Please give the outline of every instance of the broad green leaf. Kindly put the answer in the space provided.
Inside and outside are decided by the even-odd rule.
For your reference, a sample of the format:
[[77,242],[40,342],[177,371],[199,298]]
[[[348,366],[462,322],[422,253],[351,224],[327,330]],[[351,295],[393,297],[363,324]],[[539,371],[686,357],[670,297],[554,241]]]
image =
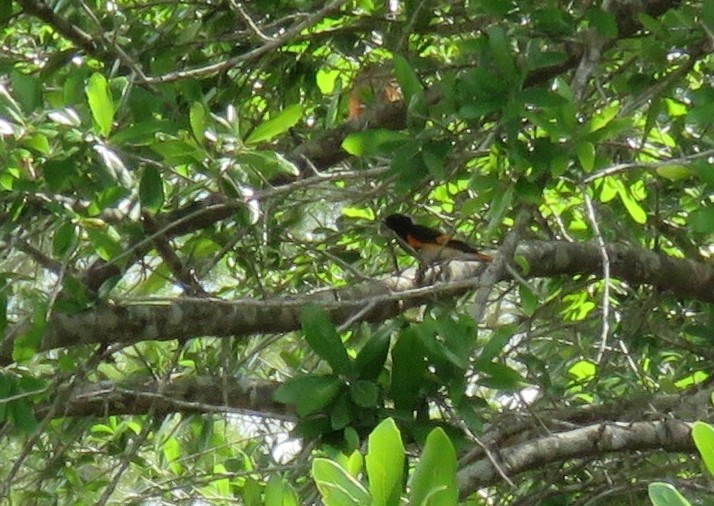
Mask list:
[[294,104],[287,107],[280,113],[276,116],[258,125],[251,133],[245,141],[246,144],[250,145],[270,140],[286,132],[292,127],[299,122],[303,115],[302,105],[298,104]]
[[316,305],[308,305],[302,310],[301,319],[302,328],[308,343],[313,350],[330,365],[333,371],[337,374],[349,375],[352,371],[352,364],[333,322],[330,319],[326,312]]
[[591,361],[587,360],[580,360],[572,365],[568,370],[568,372],[576,382],[584,382],[593,380],[597,374],[597,365]]
[[331,404],[335,399],[343,386],[343,382],[338,378],[334,376],[305,376],[291,379],[279,386],[274,395],[274,399],[278,402],[295,405],[297,414],[302,417],[318,411]]
[[643,224],[647,222],[647,215],[645,211],[642,207],[633,197],[630,191],[623,189],[619,194],[620,198],[628,212],[634,221],[639,224]]
[[507,83],[515,83],[517,79],[517,74],[516,67],[509,41],[503,28],[498,25],[492,25],[487,29],[489,43],[494,59]]
[[494,362],[486,364],[480,365],[479,370],[484,376],[479,382],[480,385],[499,390],[508,391],[515,391],[527,386],[520,373],[514,369],[506,365],[499,363]]
[[690,213],[688,219],[688,223],[692,230],[697,233],[706,234],[714,232],[714,206],[709,206],[697,209]]
[[408,139],[405,134],[386,129],[370,129],[364,131],[352,133],[346,137],[342,143],[342,148],[351,155],[358,156],[373,156],[381,154],[387,154],[395,148],[403,143]]
[[372,408],[376,407],[379,394],[379,388],[373,381],[358,380],[350,384],[350,391],[351,397],[355,404],[358,406],[366,408]]
[[692,430],[692,437],[706,467],[710,474],[710,475],[714,476],[714,427],[707,423],[698,421],[694,423]]
[[[346,390],[342,390],[330,410],[330,422],[332,430],[340,430],[345,428],[352,422],[353,416],[353,406],[350,397],[350,393]],[[352,386],[350,385],[350,390]]]
[[601,9],[593,7],[586,12],[586,16],[592,27],[594,27],[601,36],[608,38],[616,38],[618,34],[618,29],[616,19],[612,14]]
[[589,142],[580,142],[576,147],[577,156],[583,170],[587,172],[591,172],[594,168],[595,162],[595,148],[593,144]]
[[685,165],[677,164],[668,164],[657,167],[657,174],[671,181],[678,181],[687,178],[693,174],[690,168]]
[[404,448],[400,433],[393,419],[387,418],[376,427],[368,438],[368,451],[366,457],[366,466],[369,483],[369,488],[373,501],[372,506],[398,506],[401,495],[404,466]]
[[204,105],[200,102],[194,102],[191,107],[189,113],[189,118],[192,132],[194,137],[197,142],[202,143],[204,142],[204,132],[206,128],[206,111]]
[[164,197],[163,180],[159,171],[155,166],[147,166],[144,170],[141,178],[139,190],[140,201],[143,207],[153,212],[158,212],[164,202]]
[[58,258],[63,257],[72,244],[76,236],[75,229],[75,225],[69,221],[62,223],[54,233],[53,238],[53,255]]
[[369,493],[361,483],[354,478],[335,462],[324,458],[314,458],[312,465],[312,475],[318,489],[322,497],[322,501],[325,506],[363,506],[373,504],[372,499]]
[[246,151],[236,154],[234,159],[239,168],[244,169],[252,175],[257,175],[252,178],[256,184],[261,184],[274,178],[281,175],[298,176],[300,173],[299,169],[292,163],[276,152],[266,151]]
[[392,351],[392,362],[391,393],[397,408],[410,410],[414,408],[424,381],[426,369],[425,351],[417,334],[413,329],[406,329],[401,334]]
[[8,406],[8,414],[14,425],[17,429],[26,434],[34,432],[38,425],[37,419],[35,417],[32,405],[25,397],[12,402]]
[[14,69],[10,74],[10,82],[15,96],[25,112],[30,113],[42,105],[42,81],[35,77],[28,75]]
[[705,25],[708,29],[710,33],[714,32],[714,0],[703,0],[701,11],[702,15],[702,20]]
[[394,73],[402,90],[406,103],[410,102],[412,98],[423,93],[423,87],[416,73],[413,69],[408,61],[401,55],[394,55]]
[[442,428],[438,427],[430,432],[427,438],[426,443],[411,480],[410,505],[419,506],[448,506],[457,504],[459,492],[456,477],[457,462],[454,448],[450,440]]
[[265,488],[265,498],[262,504],[265,506],[295,506],[299,505],[297,496],[295,492],[286,481],[284,477],[279,474],[275,473],[270,478]]
[[81,221],[85,228],[86,233],[95,251],[99,257],[106,261],[108,261],[120,255],[123,251],[122,245],[109,234],[103,227],[97,228],[89,228],[91,225],[91,219],[86,219]]
[[89,105],[94,121],[98,128],[100,134],[106,138],[110,135],[115,112],[113,101],[109,91],[107,81],[103,75],[99,73],[94,73],[90,78],[85,89]]
[[357,355],[354,362],[355,369],[360,379],[371,380],[376,379],[384,369],[384,366],[388,355],[391,339],[390,333],[385,331],[378,331],[370,338]]
[[38,152],[42,154],[48,154],[50,151],[50,145],[48,140],[46,136],[41,134],[34,134],[24,139],[23,144],[27,147],[33,149]]
[[649,497],[654,506],[691,506],[691,503],[672,485],[668,483],[657,482],[649,484],[648,488]]

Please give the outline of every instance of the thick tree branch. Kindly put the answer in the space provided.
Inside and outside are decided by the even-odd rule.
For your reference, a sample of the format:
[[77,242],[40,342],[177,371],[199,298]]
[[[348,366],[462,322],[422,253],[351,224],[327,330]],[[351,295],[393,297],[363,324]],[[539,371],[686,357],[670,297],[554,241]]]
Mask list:
[[[627,422],[606,422],[548,436],[532,441],[506,448],[500,448],[498,466],[509,476],[568,459],[583,457],[591,458],[613,452],[642,451],[655,449],[675,452],[693,452],[695,447],[691,437],[689,423],[671,419],[655,421]],[[489,459],[483,459],[460,470],[457,475],[461,496],[468,496],[479,488],[497,483],[502,477]]]
[[[256,414],[260,416],[292,420],[294,416],[289,407],[275,402],[272,398],[277,385],[269,382],[236,378],[227,385],[227,392],[220,384],[219,380],[213,377],[201,376],[180,378],[162,387],[154,377],[145,380],[117,383],[110,381],[84,384],[75,390],[54,417],[101,416],[137,414],[146,414],[151,407],[155,416],[162,417],[174,412],[191,413],[223,413]],[[48,406],[40,406],[36,411],[36,416],[43,417],[47,414]]]
[[[450,281],[416,289],[414,279],[405,275],[297,297],[278,297],[267,300],[248,299],[233,301],[201,299],[158,300],[145,303],[130,303],[104,306],[77,314],[55,313],[48,324],[40,350],[84,344],[132,343],[149,340],[182,340],[203,336],[243,336],[294,331],[300,327],[299,320],[302,308],[307,304],[318,304],[328,312],[336,323],[345,323],[369,305],[374,306],[359,317],[365,321],[381,321],[395,316],[406,308],[423,304],[437,297],[456,296],[479,285],[474,276],[482,271],[483,264],[459,262],[451,262],[439,270],[441,277]],[[650,285],[666,293],[714,303],[714,267],[690,260],[674,258],[633,246],[622,244],[611,244],[606,247],[611,264],[611,275],[633,285]],[[600,251],[595,243],[579,243],[534,241],[521,244],[515,252],[531,267],[521,275],[528,278],[583,274],[598,277],[602,273]],[[0,350],[0,363],[12,363],[13,340],[5,339]],[[31,328],[27,325],[13,330],[9,335],[22,335]]]

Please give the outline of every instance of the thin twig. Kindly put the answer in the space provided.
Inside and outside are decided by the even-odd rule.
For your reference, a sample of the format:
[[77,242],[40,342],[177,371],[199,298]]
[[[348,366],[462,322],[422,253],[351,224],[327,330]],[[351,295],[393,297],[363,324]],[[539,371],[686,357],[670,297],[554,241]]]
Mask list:
[[604,286],[602,300],[602,320],[600,346],[596,360],[599,365],[606,349],[609,332],[610,300],[610,260],[606,245],[601,233],[595,211],[590,197],[585,188],[583,188],[583,193],[587,216],[594,233],[596,239],[596,243],[602,259],[603,277]]

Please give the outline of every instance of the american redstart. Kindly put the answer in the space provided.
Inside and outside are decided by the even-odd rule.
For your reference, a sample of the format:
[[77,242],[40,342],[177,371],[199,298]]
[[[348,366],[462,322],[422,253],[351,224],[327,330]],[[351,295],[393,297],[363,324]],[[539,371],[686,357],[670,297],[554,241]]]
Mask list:
[[455,259],[459,260],[488,262],[492,261],[492,257],[479,251],[474,247],[465,242],[454,239],[440,230],[417,224],[408,216],[401,214],[392,214],[384,220],[385,225],[396,233],[404,242],[416,251],[423,263],[432,263],[439,260]]

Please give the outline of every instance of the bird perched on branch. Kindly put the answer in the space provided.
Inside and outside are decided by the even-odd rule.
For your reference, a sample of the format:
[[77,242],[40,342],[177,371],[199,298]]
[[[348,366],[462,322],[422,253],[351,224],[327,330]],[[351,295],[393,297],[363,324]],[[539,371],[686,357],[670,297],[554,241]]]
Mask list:
[[397,234],[399,238],[416,252],[423,263],[429,264],[441,260],[453,260],[489,262],[494,258],[489,255],[480,252],[474,247],[465,242],[452,238],[440,230],[417,224],[408,216],[401,214],[392,214],[384,220],[385,225]]

